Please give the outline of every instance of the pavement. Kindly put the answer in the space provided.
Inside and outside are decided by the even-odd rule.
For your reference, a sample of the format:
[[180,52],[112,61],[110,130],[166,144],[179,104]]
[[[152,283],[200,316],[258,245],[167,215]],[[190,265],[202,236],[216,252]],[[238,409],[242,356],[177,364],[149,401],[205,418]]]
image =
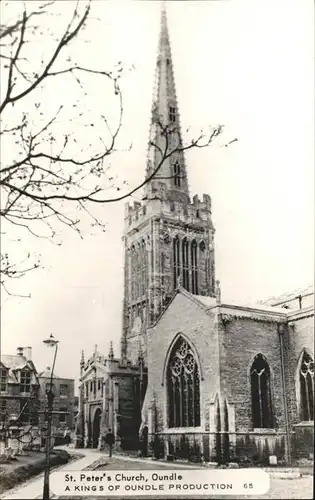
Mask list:
[[[2,499],[6,499],[11,500],[16,499],[18,500],[42,498],[43,490],[43,483],[44,473],[41,473],[18,486],[3,493],[0,497]],[[76,451],[79,455],[84,454],[84,457],[70,462],[65,465],[52,469],[49,476],[52,476],[58,471],[74,471],[83,470],[91,466],[95,462],[104,458],[104,454],[92,449],[76,450],[64,447],[59,447],[56,449],[65,449],[70,453],[75,455]]]
[[[83,457],[72,461],[65,465],[57,467],[51,470],[50,477],[57,473],[56,472],[61,470],[67,472],[67,471],[92,470],[98,467],[106,466],[107,460],[107,454],[94,449],[75,449],[64,446],[62,446],[57,449],[64,449],[73,454],[85,455]],[[23,499],[37,499],[42,498],[43,482],[43,472],[37,476],[30,479],[18,486],[1,494],[0,499],[6,500]],[[113,459],[129,463],[133,470],[137,462],[140,465],[137,468],[141,469],[141,463],[144,469],[150,464],[150,468],[156,464],[156,468],[166,467],[167,469],[201,468],[196,465],[160,461],[155,461],[151,459],[130,457],[130,456],[119,454],[114,454]],[[310,468],[304,475],[302,469],[298,468],[266,468],[265,470],[269,473],[271,477],[279,479],[296,479],[306,475],[311,476]],[[289,497],[292,498],[301,498],[299,497]]]

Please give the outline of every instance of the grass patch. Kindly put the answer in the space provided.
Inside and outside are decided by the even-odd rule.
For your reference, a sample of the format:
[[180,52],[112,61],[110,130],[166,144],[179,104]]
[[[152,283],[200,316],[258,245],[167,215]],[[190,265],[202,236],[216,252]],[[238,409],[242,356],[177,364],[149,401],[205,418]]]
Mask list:
[[[0,465],[0,494],[9,489],[13,488],[32,477],[33,477],[41,473],[45,467],[45,453],[41,452],[30,452],[25,456],[19,456],[17,460],[10,463]],[[50,462],[52,467],[54,467],[65,464],[75,457],[72,456],[64,450],[56,450],[51,452]]]

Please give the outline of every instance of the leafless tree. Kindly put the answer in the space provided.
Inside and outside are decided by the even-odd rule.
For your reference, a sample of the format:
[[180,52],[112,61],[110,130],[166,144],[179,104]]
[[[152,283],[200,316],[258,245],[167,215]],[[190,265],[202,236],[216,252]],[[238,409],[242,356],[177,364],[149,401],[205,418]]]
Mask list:
[[[58,2],[34,3],[30,1],[22,3],[21,9],[16,8],[19,2],[2,3],[4,24],[0,26],[0,54],[2,91],[0,108],[1,122],[2,161],[0,173],[2,234],[10,235],[12,228],[22,230],[19,240],[23,245],[23,235],[28,233],[39,238],[46,238],[60,245],[57,237],[60,224],[70,228],[82,236],[81,218],[88,218],[92,225],[104,230],[104,223],[92,211],[96,205],[118,202],[132,195],[158,174],[162,164],[173,154],[197,147],[206,147],[221,133],[221,127],[213,128],[208,135],[203,133],[185,145],[181,142],[178,129],[156,117],[158,135],[164,139],[162,148],[161,141],[151,140],[150,146],[157,150],[160,158],[155,167],[141,184],[129,188],[123,173],[118,177],[111,175],[109,159],[117,150],[117,141],[123,118],[123,103],[120,80],[124,68],[120,62],[111,72],[88,67],[80,62],[80,50],[73,51],[73,46],[78,42],[91,18],[91,2],[77,2],[63,31],[56,33],[49,22],[49,16],[55,16],[59,9]],[[99,114],[92,119],[83,107],[81,97],[86,96],[87,81],[92,79],[102,79],[111,86],[110,105],[116,109],[115,116],[111,119],[106,116],[101,102],[98,110]],[[10,293],[7,286],[8,278],[19,278],[39,265],[30,251],[22,262],[5,251],[1,256],[1,284]],[[68,78],[77,84],[80,98],[69,96],[55,90],[56,82],[61,79],[64,83]],[[171,147],[168,139],[178,135],[178,143]],[[6,9],[15,6],[13,18],[9,18]],[[43,43],[39,52],[37,39],[41,36]],[[109,196],[109,188],[117,192],[116,196]],[[49,107],[50,101],[57,103],[53,110]]]

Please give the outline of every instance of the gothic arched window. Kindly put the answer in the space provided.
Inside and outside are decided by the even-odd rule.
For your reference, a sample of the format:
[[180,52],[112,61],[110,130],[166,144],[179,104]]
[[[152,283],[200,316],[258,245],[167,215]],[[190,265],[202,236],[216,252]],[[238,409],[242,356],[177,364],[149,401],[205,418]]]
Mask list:
[[180,242],[178,236],[176,236],[173,241],[173,274],[174,288],[178,287],[177,286],[177,280],[179,275],[180,277]]
[[198,294],[198,272],[197,251],[197,244],[195,240],[193,240],[191,244],[191,263],[192,277],[192,281],[191,292],[194,294]]
[[137,263],[137,256],[136,249],[134,245],[132,245],[131,250],[131,299],[134,300],[136,299],[136,281]]
[[141,264],[142,266],[141,257],[141,247],[140,243],[137,243],[136,248],[135,258],[136,260],[136,284],[135,282],[136,293],[135,298],[137,299],[140,297],[141,293],[141,279],[142,273]]
[[301,417],[303,421],[314,421],[314,360],[308,353],[304,351],[301,363],[299,372],[300,392],[300,399]]
[[191,348],[187,342],[181,336],[175,344],[171,352],[167,369],[167,389],[168,411],[168,425],[170,428],[177,427],[196,427],[200,426],[200,377],[198,368],[195,357]]
[[189,244],[187,238],[184,238],[182,242],[182,253],[183,273],[183,287],[187,290],[189,291]]
[[173,168],[174,168],[174,184],[176,187],[180,187],[181,185],[181,169],[179,164],[178,161],[176,161]]
[[251,388],[252,410],[252,422],[254,428],[273,428],[273,418],[271,398],[270,375],[270,368],[265,358],[262,354],[258,354],[255,358],[252,365],[250,374],[251,378]]

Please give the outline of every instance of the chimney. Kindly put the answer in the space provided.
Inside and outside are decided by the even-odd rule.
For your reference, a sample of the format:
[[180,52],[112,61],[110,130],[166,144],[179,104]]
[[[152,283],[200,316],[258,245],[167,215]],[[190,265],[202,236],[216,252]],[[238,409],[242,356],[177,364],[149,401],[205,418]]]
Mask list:
[[27,361],[31,361],[32,359],[32,347],[28,346],[26,347],[24,347],[24,354],[25,356]]
[[17,355],[19,356],[23,356],[23,347],[18,347],[17,350]]

